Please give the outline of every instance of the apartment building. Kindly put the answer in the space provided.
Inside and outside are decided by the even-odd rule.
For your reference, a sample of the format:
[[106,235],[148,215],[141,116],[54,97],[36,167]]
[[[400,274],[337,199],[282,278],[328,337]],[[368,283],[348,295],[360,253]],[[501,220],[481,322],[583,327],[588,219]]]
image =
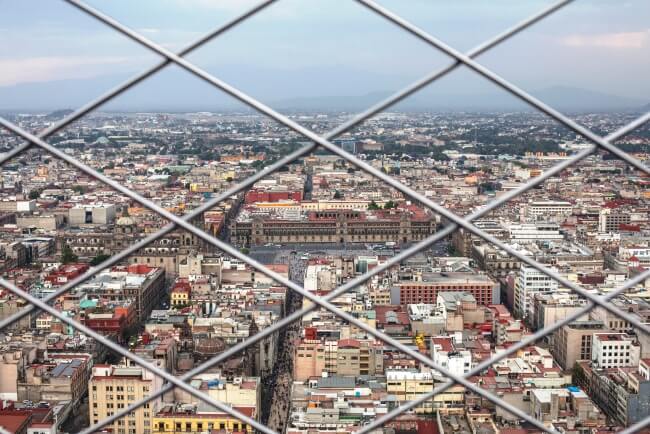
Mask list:
[[[431,373],[406,370],[388,370],[385,372],[386,380],[386,392],[395,396],[400,404],[405,404],[420,397],[420,396],[432,391],[434,386],[434,379]],[[434,406],[434,398],[416,407],[415,413],[432,413]]]
[[313,377],[319,377],[325,372],[329,374],[345,376],[378,375],[383,372],[383,345],[376,343],[372,340],[347,339],[333,340],[304,339],[296,346],[294,358],[293,374],[295,381],[305,381]]
[[619,232],[621,224],[630,224],[631,220],[631,213],[623,210],[606,207],[599,210],[598,230],[605,233],[614,232]]
[[519,318],[530,321],[534,318],[533,305],[533,298],[535,294],[542,293],[549,293],[558,290],[558,282],[545,274],[532,267],[522,265],[515,280],[514,295],[514,314]]
[[595,333],[593,337],[592,348],[592,361],[597,368],[604,369],[623,367],[637,366],[639,362],[640,352],[640,347],[633,336],[622,333]]
[[69,401],[75,406],[84,394],[88,386],[90,354],[72,357],[68,359],[62,358],[53,359],[45,363],[32,364],[24,370],[24,378],[18,380],[17,385],[18,402],[27,400],[35,402],[44,402],[57,403],[61,401]]
[[568,370],[572,369],[578,360],[591,360],[593,337],[595,333],[606,331],[605,325],[600,321],[586,320],[584,321],[576,321],[562,327],[554,333],[552,341],[551,352],[557,362],[563,369]]
[[[145,397],[162,387],[162,379],[139,367],[129,367],[109,365],[95,365],[92,370],[92,375],[88,383],[89,397],[90,423],[94,424],[107,417],[127,407],[131,404]],[[109,426],[114,434],[153,434],[153,417],[161,406],[159,397],[140,407],[132,413]]]

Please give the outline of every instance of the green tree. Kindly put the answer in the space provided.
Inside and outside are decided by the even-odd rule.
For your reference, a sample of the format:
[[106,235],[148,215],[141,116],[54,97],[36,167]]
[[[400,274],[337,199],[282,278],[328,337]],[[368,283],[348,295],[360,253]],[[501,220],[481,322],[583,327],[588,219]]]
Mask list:
[[110,258],[110,255],[106,254],[99,254],[90,260],[90,265],[95,266],[100,264],[109,258]]
[[34,200],[39,198],[42,192],[41,190],[35,189],[36,190],[30,190],[28,198]]
[[61,260],[63,264],[67,264],[77,262],[78,258],[78,256],[74,254],[72,250],[69,245],[68,246],[67,244],[63,246],[62,251],[62,255]]
[[343,194],[338,190],[336,190],[333,196],[334,199],[341,199],[343,198]]
[[384,209],[392,209],[397,208],[397,204],[391,200],[390,200],[386,202],[384,206]]
[[368,206],[368,210],[377,210],[381,208],[379,206],[374,200],[370,202]]

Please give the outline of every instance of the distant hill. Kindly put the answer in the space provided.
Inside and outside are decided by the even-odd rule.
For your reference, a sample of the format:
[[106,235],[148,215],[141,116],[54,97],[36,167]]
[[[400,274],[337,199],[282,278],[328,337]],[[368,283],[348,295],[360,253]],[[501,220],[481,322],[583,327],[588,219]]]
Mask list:
[[[282,110],[329,110],[360,111],[380,101],[409,83],[410,79],[380,74],[369,74],[336,67],[287,71],[267,71],[263,69],[246,69],[225,67],[219,70],[219,77],[236,86],[274,108]],[[198,79],[189,76],[183,70],[157,74],[106,104],[100,110],[119,111],[211,111],[244,109],[243,105]],[[66,113],[60,108],[79,107],[128,78],[124,76],[106,76],[89,79],[67,80],[0,87],[0,111],[54,111],[48,116],[56,117]],[[426,88],[398,104],[394,109],[408,111],[457,111],[530,110],[529,106],[508,93],[487,82],[482,86],[464,87],[460,79],[450,85],[435,84]],[[533,91],[533,95],[559,110],[568,112],[585,111],[592,112],[648,109],[647,98],[641,99],[628,98],[574,87],[556,86]],[[367,90],[379,82],[382,90]]]
[[562,86],[556,86],[540,90],[536,95],[539,99],[552,106],[560,107],[566,110],[609,110],[634,109],[643,104],[643,100],[624,97],[579,88]]
[[73,113],[73,109],[59,109],[61,110],[56,110],[47,114],[45,117],[49,120],[57,120],[69,115],[69,114]]
[[[533,110],[530,106],[506,92],[498,91],[490,93],[466,94],[432,94],[424,90],[419,93],[396,105],[397,109],[408,110]],[[594,111],[635,110],[642,104],[642,100],[628,98],[577,88],[557,86],[536,91],[532,91],[532,95],[549,105],[562,111],[574,112],[579,111]],[[277,102],[277,106],[285,108],[322,109],[347,109],[362,110],[390,96],[390,92],[376,92],[358,96],[314,97],[286,99]]]

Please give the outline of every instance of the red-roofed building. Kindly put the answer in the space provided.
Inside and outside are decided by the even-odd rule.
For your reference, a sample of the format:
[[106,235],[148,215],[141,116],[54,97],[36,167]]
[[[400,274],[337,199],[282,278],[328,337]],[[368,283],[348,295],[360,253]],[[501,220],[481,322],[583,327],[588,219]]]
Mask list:
[[32,418],[31,412],[23,410],[0,410],[0,427],[4,429],[6,432],[14,434],[26,434]]
[[44,280],[51,283],[53,286],[57,286],[65,284],[70,281],[87,271],[90,267],[86,264],[66,264],[60,266],[57,270],[52,272],[46,276]]

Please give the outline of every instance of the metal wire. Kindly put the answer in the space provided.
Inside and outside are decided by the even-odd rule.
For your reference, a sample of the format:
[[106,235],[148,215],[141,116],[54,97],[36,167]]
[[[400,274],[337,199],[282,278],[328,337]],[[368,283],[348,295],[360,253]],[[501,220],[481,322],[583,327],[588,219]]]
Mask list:
[[[188,47],[177,55],[148,40],[110,17],[76,0],[65,1],[162,56],[164,60],[152,68],[134,77],[35,136],[0,117],[0,125],[28,140],[0,158],[0,164],[35,144],[171,221],[166,226],[62,287],[53,294],[41,300],[34,297],[1,278],[0,285],[22,297],[33,305],[0,322],[1,329],[37,308],[47,312],[170,382],[159,391],[84,431],[91,433],[177,386],[267,434],[273,431],[189,386],[185,381],[244,349],[320,306],[377,338],[449,377],[451,380],[419,398],[388,413],[360,431],[367,432],[457,383],[482,396],[511,413],[547,432],[554,432],[542,423],[467,380],[470,376],[480,372],[518,349],[530,344],[599,305],[646,332],[650,331],[649,327],[606,302],[649,277],[650,270],[640,274],[615,291],[601,297],[589,293],[533,260],[514,250],[472,225],[472,221],[590,155],[600,146],[647,174],[648,170],[642,163],[614,146],[612,142],[650,120],[650,112],[603,139],[475,62],[473,58],[571,2],[566,0],[557,3],[465,54],[460,53],[370,0],[356,1],[454,58],[454,63],[427,76],[355,117],[321,137],[183,59],[184,55],[273,3],[275,0],[264,1]],[[294,152],[182,217],[176,216],[48,144],[43,139],[83,116],[171,63],[178,65],[264,114],[315,142]],[[466,65],[511,93],[593,142],[596,145],[582,151],[516,190],[508,193],[464,218],[459,217],[332,144],[329,140],[406,97],[462,64]],[[161,370],[88,328],[65,316],[47,304],[58,296],[176,228],[183,228],[314,302],[307,308],[292,314],[180,377],[175,377]],[[368,273],[351,280],[326,296],[321,298],[312,294],[229,245],[193,226],[189,221],[227,198],[241,191],[281,167],[314,150],[318,144],[447,218],[452,223],[439,232],[416,244]],[[497,356],[480,364],[465,376],[457,376],[438,366],[431,360],[370,327],[332,305],[330,301],[448,235],[458,227],[462,227],[502,249],[587,298],[591,302],[579,312],[548,328],[543,329]]]
[[[533,418],[511,404],[507,403],[476,385],[436,364],[429,358],[371,327],[367,324],[338,308],[326,300],[305,289],[255,260],[245,255],[230,245],[208,234],[143,197],[48,144],[28,132],[0,117],[0,125],[19,135],[101,181],[139,202],[144,206],[175,223],[226,253],[247,263],[252,267],[281,284],[293,290],[369,334],[463,385],[477,394],[485,397],[516,416],[528,420],[531,424],[549,432],[555,432],[546,428],[543,423]],[[195,396],[240,419],[249,423],[254,421],[229,408],[159,368],[154,366],[106,338],[93,331],[91,336],[112,349]],[[0,278],[0,284],[17,295],[44,310],[85,334],[90,330],[38,299],[23,291],[4,279]],[[264,432],[271,433],[274,431],[265,428]]]

